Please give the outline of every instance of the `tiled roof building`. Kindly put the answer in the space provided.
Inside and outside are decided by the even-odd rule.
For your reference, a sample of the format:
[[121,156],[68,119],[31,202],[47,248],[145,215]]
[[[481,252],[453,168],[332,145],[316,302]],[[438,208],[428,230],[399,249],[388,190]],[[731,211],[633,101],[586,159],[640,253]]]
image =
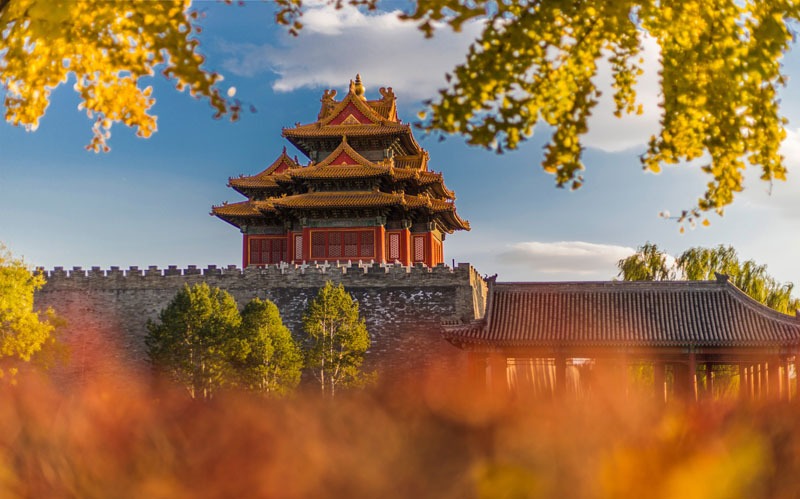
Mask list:
[[751,393],[788,393],[790,370],[788,362],[794,360],[800,346],[800,317],[779,313],[752,299],[720,275],[716,281],[521,283],[490,283],[485,317],[472,323],[444,325],[444,336],[453,345],[469,351],[480,362],[485,362],[489,372],[494,368],[494,378],[506,378],[511,383],[520,359],[543,359],[555,384],[565,382],[567,365],[573,366],[583,362],[623,362],[628,365],[644,362],[655,367],[656,391],[664,392],[665,368],[669,365],[676,381],[683,376],[693,392],[711,382],[710,378],[698,381],[697,372],[711,376],[715,365],[738,366],[742,390]]
[[246,197],[246,201],[212,207],[212,214],[240,229],[243,234],[243,266],[288,262],[354,260],[370,260],[380,262],[423,263],[431,267],[444,262],[443,243],[446,234],[459,230],[469,230],[469,224],[457,215],[454,202],[456,195],[445,186],[441,175],[428,170],[428,153],[417,144],[409,125],[401,123],[397,115],[395,96],[391,88],[380,89],[381,99],[367,101],[359,75],[342,101],[335,101],[336,90],[324,91],[317,122],[283,129],[283,136],[311,160],[305,165],[287,155],[286,150],[266,169],[255,175],[229,179],[229,186]]

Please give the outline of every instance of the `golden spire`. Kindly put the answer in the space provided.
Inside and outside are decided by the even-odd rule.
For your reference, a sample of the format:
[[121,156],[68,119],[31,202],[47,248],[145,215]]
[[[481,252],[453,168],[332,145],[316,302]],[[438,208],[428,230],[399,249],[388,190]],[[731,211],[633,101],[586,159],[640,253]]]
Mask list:
[[365,88],[362,82],[360,74],[357,74],[354,84],[351,80],[351,90],[355,95],[359,97],[363,100],[366,100],[365,92]]

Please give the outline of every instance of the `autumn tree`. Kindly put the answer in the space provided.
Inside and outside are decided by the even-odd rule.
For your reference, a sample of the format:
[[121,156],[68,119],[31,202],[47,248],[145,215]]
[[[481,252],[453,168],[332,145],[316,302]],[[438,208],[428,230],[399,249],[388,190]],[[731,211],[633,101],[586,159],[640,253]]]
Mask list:
[[370,345],[370,339],[364,319],[360,318],[358,304],[344,288],[341,284],[334,286],[329,280],[309,305],[303,317],[303,328],[307,336],[305,344],[306,364],[320,384],[323,395],[334,396],[337,387],[358,384],[365,379],[361,369],[365,353]]
[[[636,95],[637,80],[642,73],[644,39],[654,39],[660,50],[661,128],[652,136],[641,158],[643,169],[658,173],[662,166],[695,160],[710,178],[703,196],[676,218],[691,223],[709,211],[720,213],[743,188],[743,172],[748,165],[759,169],[760,178],[767,182],[785,179],[785,163],[778,149],[785,136],[786,119],[781,115],[777,90],[787,82],[780,63],[793,38],[792,25],[800,19],[800,4],[794,1],[734,0],[592,0],[580,1],[415,0],[404,18],[417,24],[429,37],[443,25],[458,31],[469,21],[481,21],[482,33],[468,50],[465,61],[446,75],[449,84],[431,102],[423,123],[425,130],[463,134],[469,143],[501,151],[517,148],[520,142],[531,136],[537,123],[551,126],[553,131],[542,162],[544,170],[554,175],[558,186],[580,187],[583,182],[582,136],[588,131],[588,120],[600,98],[596,77],[602,60],[610,65],[616,116],[643,112]],[[295,32],[301,27],[304,0],[279,0],[278,20]],[[375,7],[378,0],[349,0],[348,4]],[[341,5],[343,0],[328,0],[330,5]]]
[[[643,65],[643,39],[653,39],[660,49],[661,125],[641,157],[643,168],[657,173],[663,166],[697,159],[710,180],[697,204],[682,211],[677,219],[692,222],[712,210],[720,214],[742,188],[746,166],[756,167],[763,181],[785,180],[786,170],[779,148],[786,134],[777,91],[787,82],[780,63],[792,40],[791,25],[800,19],[800,4],[794,1],[734,0],[591,0],[581,1],[415,0],[403,18],[418,25],[430,37],[440,25],[459,30],[469,21],[480,21],[483,31],[467,52],[465,61],[446,75],[449,83],[431,103],[421,125],[428,131],[463,134],[469,143],[501,151],[518,147],[541,122],[554,130],[541,165],[554,176],[558,186],[580,187],[583,182],[582,136],[588,131],[588,119],[601,97],[595,80],[602,60],[610,63],[616,116],[642,112],[635,90]],[[228,103],[215,86],[220,76],[205,70],[196,39],[198,14],[191,9],[191,0],[94,2],[90,0],[0,0],[0,81],[5,89],[6,120],[34,129],[47,108],[50,92],[73,74],[86,111],[95,122],[91,149],[104,150],[112,123],[121,122],[147,137],[156,129],[155,118],[148,113],[153,101],[149,87],[142,88],[140,79],[159,71],[196,96],[208,99],[218,116],[230,111],[235,119],[239,103]],[[300,33],[302,14],[310,3],[303,0],[274,0],[276,21],[294,34]],[[376,8],[380,0],[325,0],[328,5]]]
[[646,243],[633,255],[618,262],[619,276],[625,281],[674,279],[697,280],[714,280],[716,273],[727,275],[733,284],[752,298],[782,313],[793,314],[800,308],[800,301],[792,296],[793,283],[781,283],[768,274],[766,266],[757,264],[754,260],[740,261],[737,252],[733,247],[721,245],[713,248],[694,247],[683,252],[671,265],[667,265],[668,255],[654,244]]
[[186,285],[161,312],[157,322],[147,321],[148,334],[145,340],[149,357],[155,366],[185,387],[193,399],[209,399],[231,376],[231,358],[242,356],[243,344],[238,339],[242,321],[235,301],[231,295],[220,289],[203,283],[190,287]]
[[278,308],[272,301],[255,299],[248,303],[241,312],[242,318],[240,340],[243,344],[239,358],[235,359],[233,364],[238,373],[238,382],[248,389],[260,392],[282,395],[296,387],[299,382],[303,363],[302,352],[292,337],[290,331],[283,325]]
[[35,355],[54,342],[54,313],[50,309],[41,314],[34,307],[34,293],[45,284],[44,276],[40,273],[31,271],[22,260],[14,257],[6,247],[0,244],[0,363],[0,377],[15,376],[20,362],[29,362]]
[[48,106],[52,90],[72,79],[88,117],[94,121],[92,139],[88,147],[96,151],[108,150],[107,142],[113,123],[120,123],[136,129],[137,136],[148,137],[156,130],[156,117],[148,113],[155,102],[151,87],[142,85],[142,79],[158,72],[174,81],[179,90],[188,89],[191,95],[207,99],[218,117],[229,112],[236,118],[239,105],[227,102],[215,85],[222,77],[203,68],[204,57],[198,52],[199,14],[191,9],[191,0],[140,1],[124,0],[101,2],[90,0],[0,0],[0,82],[5,92],[5,119],[11,124],[23,126],[30,130],[36,129]]

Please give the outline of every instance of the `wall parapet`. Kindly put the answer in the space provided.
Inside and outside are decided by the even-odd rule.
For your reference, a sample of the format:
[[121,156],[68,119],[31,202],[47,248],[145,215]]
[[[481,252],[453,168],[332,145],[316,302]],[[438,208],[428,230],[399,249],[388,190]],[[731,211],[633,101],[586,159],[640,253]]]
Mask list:
[[191,264],[184,269],[173,265],[163,268],[152,266],[141,268],[133,265],[126,269],[115,266],[105,269],[98,267],[92,267],[88,270],[78,266],[68,270],[63,267],[56,267],[50,270],[36,269],[46,277],[48,288],[78,285],[101,285],[105,282],[111,285],[121,285],[120,281],[174,281],[175,277],[185,278],[214,281],[233,281],[243,279],[252,279],[283,280],[287,282],[300,279],[346,281],[358,280],[362,283],[367,283],[379,276],[384,276],[398,280],[422,280],[420,284],[434,284],[438,281],[455,279],[473,283],[481,277],[470,263],[460,263],[454,268],[441,264],[431,268],[421,264],[406,266],[399,263],[387,264],[368,261],[344,261],[342,262],[302,264],[283,263],[263,266],[242,268],[235,265],[220,267],[212,264],[203,269]]

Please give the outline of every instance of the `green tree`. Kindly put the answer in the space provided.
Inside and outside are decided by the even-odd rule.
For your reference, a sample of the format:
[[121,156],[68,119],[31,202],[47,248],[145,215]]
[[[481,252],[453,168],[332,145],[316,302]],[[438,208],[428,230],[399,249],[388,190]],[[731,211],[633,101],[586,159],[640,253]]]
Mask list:
[[617,264],[619,271],[618,276],[627,281],[642,281],[671,280],[675,278],[676,273],[674,267],[668,263],[668,255],[664,252],[658,249],[657,245],[648,242],[637,248],[637,252],[630,256],[619,260]]
[[322,393],[334,397],[337,386],[350,386],[363,382],[365,377],[361,370],[365,353],[370,345],[370,339],[364,319],[360,318],[358,304],[344,288],[341,284],[335,286],[329,281],[319,291],[315,298],[309,305],[303,317],[303,327],[307,337],[305,346],[306,364],[320,384]]
[[0,368],[0,377],[13,376],[17,371],[16,363],[29,362],[35,354],[54,342],[55,316],[51,309],[44,312],[44,318],[34,307],[34,293],[46,283],[42,273],[31,272],[22,260],[14,257],[6,247],[0,244],[0,360],[4,363]]
[[149,357],[156,367],[164,371],[184,386],[192,398],[209,399],[217,389],[230,379],[231,373],[230,360],[235,357],[242,357],[243,343],[238,336],[242,321],[235,301],[231,294],[203,283],[190,287],[186,284],[160,314],[158,322],[147,321],[148,334],[145,340]]
[[654,244],[646,243],[633,255],[618,262],[619,276],[625,281],[648,280],[671,280],[675,279],[696,280],[714,280],[716,272],[728,276],[733,284],[752,298],[782,313],[793,314],[800,308],[800,301],[792,296],[793,283],[780,283],[767,273],[767,266],[758,264],[752,260],[740,261],[737,252],[733,247],[721,245],[713,248],[694,247],[684,251],[671,267],[666,264],[667,254]]
[[676,266],[687,280],[708,280],[714,278],[715,273],[725,274],[730,278],[732,283],[754,299],[782,313],[793,314],[800,308],[800,301],[792,296],[793,283],[781,283],[768,274],[766,265],[760,265],[751,259],[741,262],[735,249],[730,246],[720,245],[714,248],[707,248],[697,247],[688,249],[676,259]]
[[234,363],[239,375],[239,381],[243,386],[256,391],[281,395],[296,387],[299,382],[303,363],[302,352],[283,323],[277,306],[269,300],[254,299],[247,304],[241,313],[242,321],[240,338],[243,343],[242,354]]

